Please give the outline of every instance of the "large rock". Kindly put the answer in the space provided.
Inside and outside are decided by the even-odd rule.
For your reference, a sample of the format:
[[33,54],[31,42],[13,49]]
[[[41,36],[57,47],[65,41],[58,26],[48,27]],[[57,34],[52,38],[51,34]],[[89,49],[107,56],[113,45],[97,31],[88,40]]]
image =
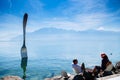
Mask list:
[[0,79],[1,80],[24,80],[18,76],[6,76]]

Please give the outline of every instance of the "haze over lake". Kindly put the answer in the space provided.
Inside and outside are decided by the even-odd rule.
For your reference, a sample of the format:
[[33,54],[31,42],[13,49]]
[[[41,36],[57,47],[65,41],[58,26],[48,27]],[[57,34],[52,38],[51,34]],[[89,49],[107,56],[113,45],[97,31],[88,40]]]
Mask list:
[[[28,80],[36,77],[38,79],[37,80],[46,78],[47,77],[51,77],[56,75],[60,75],[61,70],[65,70],[70,73],[73,73],[71,65],[74,58],[78,58],[80,65],[83,61],[85,63],[86,67],[92,68],[96,65],[99,65],[101,60],[100,55],[101,52],[105,52],[109,57],[111,61],[115,64],[115,62],[119,61],[120,53],[120,49],[119,51],[120,44],[119,40],[120,40],[119,34],[120,34],[119,32],[99,31],[94,30],[82,31],[75,31],[67,30],[52,28],[44,28],[32,33],[27,33],[26,45],[28,52],[28,64],[26,73],[27,73],[28,78],[25,79],[29,79]],[[22,44],[22,36],[19,36],[14,38],[9,41],[2,41],[0,42],[1,46],[0,48],[1,56],[1,60],[0,62],[2,66],[0,67],[1,72],[0,76],[3,76],[9,74],[14,75],[18,74],[16,75],[22,76],[22,70],[20,66],[20,61],[21,57],[20,55],[20,51]],[[63,66],[64,64],[64,68]]]

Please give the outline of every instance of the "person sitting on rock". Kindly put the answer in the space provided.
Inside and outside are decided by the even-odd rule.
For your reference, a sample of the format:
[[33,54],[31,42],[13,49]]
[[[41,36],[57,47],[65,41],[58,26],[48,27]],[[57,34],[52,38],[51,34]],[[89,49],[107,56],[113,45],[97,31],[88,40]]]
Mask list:
[[78,61],[79,60],[75,59],[73,61],[72,67],[75,73],[78,74],[83,74],[83,72],[80,65],[78,65]]
[[95,68],[93,70],[94,75],[97,76],[100,72],[105,70],[106,68],[106,66],[109,61],[109,60],[108,56],[104,53],[102,53],[101,56],[102,60],[101,61],[101,66],[95,66]]
[[106,64],[106,68],[103,72],[101,69],[100,76],[106,76],[114,74],[114,72],[112,71],[114,67],[111,61],[110,61]]

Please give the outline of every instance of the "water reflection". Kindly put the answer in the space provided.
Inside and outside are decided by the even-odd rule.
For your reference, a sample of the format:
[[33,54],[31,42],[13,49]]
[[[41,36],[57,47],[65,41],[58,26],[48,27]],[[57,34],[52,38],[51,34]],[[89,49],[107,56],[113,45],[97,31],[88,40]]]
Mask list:
[[23,45],[21,49],[21,67],[23,70],[23,79],[25,80],[26,79],[26,75],[27,63],[28,59],[27,52],[27,47],[23,44]]
[[25,57],[21,59],[21,67],[23,70],[23,79],[25,80],[26,78],[26,74],[27,62],[28,58],[26,57]]

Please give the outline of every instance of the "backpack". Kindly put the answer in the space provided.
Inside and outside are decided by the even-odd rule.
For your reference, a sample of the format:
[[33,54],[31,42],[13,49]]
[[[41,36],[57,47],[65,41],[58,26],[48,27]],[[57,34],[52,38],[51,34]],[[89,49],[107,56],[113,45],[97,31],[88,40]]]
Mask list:
[[84,80],[83,76],[81,75],[78,75],[74,76],[73,80]]

